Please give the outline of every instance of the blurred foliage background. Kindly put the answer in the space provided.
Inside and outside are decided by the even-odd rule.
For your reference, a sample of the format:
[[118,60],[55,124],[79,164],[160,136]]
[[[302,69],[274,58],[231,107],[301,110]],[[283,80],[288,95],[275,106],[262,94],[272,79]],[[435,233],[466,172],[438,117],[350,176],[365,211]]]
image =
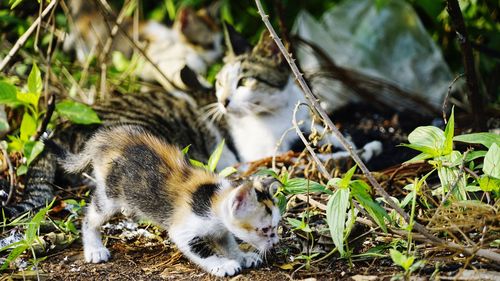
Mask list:
[[[480,90],[490,105],[500,103],[500,63],[500,23],[499,18],[500,0],[459,0],[469,37],[474,46],[475,62],[479,74]],[[442,50],[447,62],[455,74],[463,73],[463,66],[460,48],[456,35],[452,29],[450,19],[446,9],[446,2],[433,0],[397,0],[408,2],[414,7],[429,33]],[[40,6],[39,1],[50,2],[45,0],[0,0],[0,57],[4,57],[16,41],[26,30],[40,12]],[[300,10],[306,10],[313,15],[318,18],[327,10],[338,4],[342,0],[264,0],[263,3],[275,25],[290,28]],[[254,0],[243,0],[239,1],[221,0],[221,17],[233,25],[251,41],[255,42],[264,27],[256,8]],[[162,1],[140,1],[140,10],[143,18],[158,20],[167,23],[171,23],[177,10],[182,6],[202,7],[212,2],[208,0],[164,0]],[[43,31],[32,35],[23,47],[21,51],[13,61],[17,61],[14,74],[19,76],[26,77],[31,63],[29,54],[44,56],[44,51],[54,37],[52,33]],[[55,12],[56,32],[65,32],[69,26],[60,5]],[[52,60],[62,64],[70,63],[75,60],[69,55],[55,50]],[[120,8],[123,4],[123,0],[110,0],[111,5]],[[373,0],[381,7],[390,0]],[[51,27],[46,24],[41,27],[47,31]],[[279,25],[279,18],[284,22]],[[57,74],[57,66],[53,69]]]

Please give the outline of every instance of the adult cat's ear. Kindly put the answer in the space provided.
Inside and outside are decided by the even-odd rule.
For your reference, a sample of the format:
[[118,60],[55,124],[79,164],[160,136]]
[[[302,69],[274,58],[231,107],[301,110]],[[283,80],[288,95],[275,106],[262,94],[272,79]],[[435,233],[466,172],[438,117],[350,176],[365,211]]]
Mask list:
[[238,187],[235,192],[234,196],[231,203],[231,209],[233,214],[236,218],[240,218],[244,217],[249,214],[250,208],[254,207],[254,203],[256,198],[256,194],[254,189],[251,183],[247,182]]
[[245,38],[239,33],[235,30],[233,26],[226,22],[223,22],[223,25],[225,41],[229,56],[230,55],[237,56],[242,54],[250,50],[251,50],[251,46]]
[[264,30],[261,34],[259,41],[252,51],[253,54],[261,57],[273,59],[278,64],[284,63],[286,61],[283,57],[279,48],[274,40],[270,35],[269,30]]

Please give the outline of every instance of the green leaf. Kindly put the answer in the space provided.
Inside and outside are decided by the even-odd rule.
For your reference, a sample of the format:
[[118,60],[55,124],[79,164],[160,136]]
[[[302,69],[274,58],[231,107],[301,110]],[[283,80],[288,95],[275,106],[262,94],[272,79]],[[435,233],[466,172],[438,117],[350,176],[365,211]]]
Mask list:
[[453,106],[450,117],[446,126],[444,134],[445,134],[445,141],[443,149],[443,154],[445,155],[451,153],[453,149],[453,145],[454,127],[454,108]]
[[14,107],[20,104],[18,100],[17,99],[17,91],[16,87],[6,82],[2,81],[0,81],[0,104],[4,104],[8,106]]
[[26,163],[28,167],[34,159],[42,152],[44,148],[44,144],[42,142],[38,141],[28,141],[24,146],[24,156],[28,159]]
[[112,62],[114,67],[120,72],[124,72],[130,65],[130,61],[126,58],[124,54],[118,51],[114,51],[112,54]]
[[500,146],[500,135],[495,134],[491,133],[481,132],[483,133],[475,133],[463,135],[455,136],[454,139],[456,141],[475,144],[481,144],[488,148],[490,148],[492,144],[496,143],[496,144]]
[[279,179],[277,174],[274,170],[270,169],[259,169],[255,174],[255,175],[260,176],[270,176],[276,179]]
[[479,180],[480,189],[486,192],[494,191],[496,192],[500,192],[500,179],[495,178],[487,176],[488,175],[483,175]]
[[394,263],[402,267],[406,271],[410,268],[413,263],[414,259],[414,257],[408,257],[397,250],[395,249],[390,249],[390,256]]
[[332,192],[324,187],[324,186],[314,181],[302,178],[292,178],[287,181],[283,186],[283,189],[287,192],[285,193],[294,194],[300,194],[307,193],[308,189],[310,193],[318,192],[322,193],[323,192],[327,193],[332,194]]
[[223,139],[216,148],[209,158],[207,164],[209,171],[215,171],[216,168],[222,154],[225,143],[225,140]]
[[22,165],[17,168],[16,175],[19,176],[23,175],[27,173],[28,169],[27,165],[24,164]]
[[495,178],[500,179],[500,147],[495,143],[493,143],[486,154],[484,159],[483,172],[487,175]]
[[238,170],[231,166],[225,168],[218,174],[222,177],[227,177],[232,174],[238,171]]
[[32,117],[29,113],[25,112],[22,119],[20,129],[20,137],[21,141],[25,142],[29,140],[29,139],[36,131],[37,124],[36,123],[36,119]]
[[341,180],[338,184],[340,188],[346,188],[348,187],[352,177],[357,167],[357,165],[354,165],[351,169],[350,168],[344,176],[343,176]]
[[184,154],[185,156],[188,152],[190,148],[191,144],[188,145],[182,149],[183,156]]
[[360,180],[352,181],[350,185],[351,187],[351,193],[356,200],[361,204],[369,214],[375,221],[383,231],[387,233],[387,228],[385,223],[384,218],[389,218],[387,212],[376,202],[372,199],[369,193],[370,189],[369,185],[365,182]]
[[293,226],[295,230],[301,230],[308,233],[312,232],[312,231],[308,224],[303,221],[292,218],[287,218],[288,223],[292,226]]
[[40,71],[37,66],[36,63],[34,63],[28,78],[28,89],[30,93],[38,94],[38,96],[39,96],[42,90],[43,85]]
[[329,200],[327,204],[326,217],[329,228],[333,241],[342,257],[345,255],[343,244],[344,231],[347,213],[347,210],[350,204],[349,196],[349,192],[350,192],[348,188],[342,188],[336,190],[333,195],[331,195]]
[[[433,158],[433,156],[429,154],[425,153],[420,153],[420,154],[414,157],[409,160],[405,161],[405,163],[409,163],[418,161],[425,160],[431,158]],[[403,144],[402,146],[410,147],[410,145],[405,145]]]
[[440,129],[436,127],[432,126],[420,126],[413,131],[409,134],[408,139],[411,145],[404,145],[433,156],[438,156],[444,153],[445,138],[445,133]]
[[64,101],[56,104],[56,110],[59,114],[68,119],[72,122],[78,124],[82,124],[86,125],[91,124],[97,124],[102,123],[98,116],[91,107],[84,104],[72,101]]
[[464,160],[465,162],[469,162],[474,160],[478,158],[484,157],[486,155],[487,151],[479,150],[481,151],[472,151],[468,152]]
[[27,105],[31,105],[37,109],[39,96],[35,93],[29,92],[27,93],[17,92],[16,99],[17,97],[17,100]]
[[202,168],[207,168],[207,166],[203,163],[199,161],[193,159],[189,159],[190,162],[192,166]]
[[14,260],[20,255],[27,249],[28,249],[28,245],[24,243],[13,249],[10,253],[0,269],[0,271],[2,271],[6,269],[13,260]]

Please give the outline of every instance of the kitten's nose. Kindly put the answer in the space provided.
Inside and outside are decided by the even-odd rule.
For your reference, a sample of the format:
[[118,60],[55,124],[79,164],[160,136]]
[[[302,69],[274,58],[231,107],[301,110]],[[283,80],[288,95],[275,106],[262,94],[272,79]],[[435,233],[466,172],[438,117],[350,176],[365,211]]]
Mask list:
[[230,99],[228,98],[223,101],[223,106],[226,107],[229,105],[230,101]]

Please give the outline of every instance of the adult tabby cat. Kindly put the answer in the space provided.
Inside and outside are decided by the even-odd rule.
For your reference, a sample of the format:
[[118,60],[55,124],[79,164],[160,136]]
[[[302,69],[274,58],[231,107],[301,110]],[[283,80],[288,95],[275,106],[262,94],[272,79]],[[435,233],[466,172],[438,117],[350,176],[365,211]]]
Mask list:
[[[226,37],[227,53],[224,59],[225,64],[217,76],[216,87],[216,94],[218,101],[214,106],[226,117],[229,132],[242,162],[252,161],[272,155],[276,150],[276,145],[291,126],[293,110],[297,102],[305,103],[305,98],[292,76],[290,69],[274,41],[267,32],[262,33],[260,40],[253,49],[231,26],[226,26]],[[381,143],[376,140],[365,145],[361,151],[361,156],[366,162],[374,155],[381,153],[382,147]],[[288,133],[282,140],[278,152],[289,151],[298,140],[296,133]],[[296,120],[304,120],[304,126],[303,130],[307,131],[306,126],[311,124],[310,114],[303,110],[298,112]],[[339,140],[330,136],[325,140],[335,147],[342,148]],[[336,158],[348,156],[347,152],[338,152],[326,157]],[[317,124],[315,128],[322,129]]]
[[217,276],[231,276],[237,274],[243,268],[256,266],[262,261],[258,253],[241,251],[236,241],[235,236],[251,245],[262,254],[278,242],[277,228],[280,218],[280,213],[272,198],[271,189],[265,190],[248,182],[239,186],[202,168],[196,168],[190,165],[178,147],[168,144],[137,126],[120,126],[109,129],[99,130],[86,144],[84,149],[78,154],[70,154],[51,140],[45,140],[46,147],[58,156],[58,161],[68,173],[79,173],[90,165],[96,180],[96,188],[88,205],[82,227],[85,261],[95,263],[106,262],[111,254],[101,242],[100,226],[114,214],[123,211],[129,215],[153,221],[167,230],[170,238],[187,257],[206,271]]
[[[145,53],[158,67],[165,76],[161,75],[147,60],[141,57],[136,73],[141,78],[148,81],[157,81],[167,90],[179,89],[183,90],[192,89],[195,82],[197,87],[208,86],[203,77],[206,73],[208,67],[221,57],[223,52],[222,43],[222,34],[218,18],[219,2],[216,2],[210,6],[196,11],[188,7],[182,8],[178,11],[173,25],[169,27],[159,22],[151,20],[139,22],[138,27],[134,26],[132,20],[126,18],[121,26],[131,38],[137,37],[140,46],[144,48]],[[99,10],[98,3],[93,0],[69,0],[69,5],[73,20],[71,31],[64,43],[64,50],[75,49],[79,61],[83,63],[90,54],[101,54],[106,42],[110,36],[114,22],[108,22]],[[132,44],[119,30],[112,42],[111,50],[119,51],[129,57],[133,50]]]

